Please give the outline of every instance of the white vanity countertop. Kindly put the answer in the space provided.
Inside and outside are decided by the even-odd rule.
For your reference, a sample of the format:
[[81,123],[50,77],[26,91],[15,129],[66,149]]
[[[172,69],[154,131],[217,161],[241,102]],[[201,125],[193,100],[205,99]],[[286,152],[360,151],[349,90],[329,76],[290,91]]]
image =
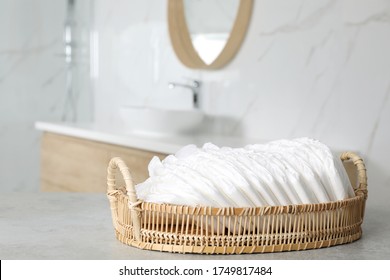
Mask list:
[[109,203],[105,194],[65,193],[14,193],[0,193],[0,259],[28,259],[39,259],[43,260],[52,259],[93,259],[120,259],[129,260],[133,259],[148,260],[164,259],[179,260],[212,260],[223,259],[227,260],[312,259],[388,259],[390,255],[390,218],[390,208],[386,205],[368,202],[363,225],[363,235],[361,239],[349,244],[314,250],[277,253],[234,255],[212,255],[180,254],[159,252],[137,249],[121,243],[115,237],[111,216]]
[[220,146],[241,147],[250,144],[267,142],[265,140],[238,138],[214,135],[193,135],[183,136],[149,135],[133,134],[129,132],[124,132],[119,128],[109,127],[105,127],[91,123],[60,123],[38,122],[34,125],[38,130],[91,140],[128,147],[163,153],[168,154],[172,154],[179,150],[182,147],[189,144],[194,144],[201,147],[205,142],[210,142]]

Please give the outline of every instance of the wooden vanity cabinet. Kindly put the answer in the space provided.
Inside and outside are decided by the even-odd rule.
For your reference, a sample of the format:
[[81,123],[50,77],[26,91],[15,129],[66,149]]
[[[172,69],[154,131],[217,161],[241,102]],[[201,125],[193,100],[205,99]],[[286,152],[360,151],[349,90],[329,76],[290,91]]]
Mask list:
[[[78,138],[48,132],[44,132],[42,137],[41,150],[41,190],[52,192],[106,192],[107,188],[106,178],[108,162],[113,157],[119,156],[125,161],[129,168],[135,184],[142,182],[148,177],[148,173],[147,166],[153,156],[157,156],[162,159],[167,155],[165,154],[136,149]],[[118,174],[118,185],[124,185],[121,174]]]

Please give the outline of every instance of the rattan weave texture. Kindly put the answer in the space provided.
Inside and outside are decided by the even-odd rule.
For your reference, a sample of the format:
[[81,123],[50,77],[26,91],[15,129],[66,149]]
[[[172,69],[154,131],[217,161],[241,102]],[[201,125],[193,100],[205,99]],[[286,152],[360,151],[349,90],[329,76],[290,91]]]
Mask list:
[[[113,223],[115,230],[116,236],[121,242],[141,249],[185,253],[218,254],[233,254],[273,252],[312,249],[332,246],[352,242],[360,238],[362,233],[361,226],[364,216],[365,204],[367,197],[367,180],[366,169],[362,159],[354,153],[348,152],[341,154],[342,161],[352,160],[356,168],[358,176],[358,184],[355,189],[355,197],[339,201],[327,203],[241,208],[218,208],[202,206],[195,207],[167,204],[157,204],[138,200],[130,172],[124,161],[117,157],[112,159],[109,164],[107,177],[108,187],[107,195],[110,202]],[[126,187],[117,188],[115,180],[117,169],[119,169],[125,181]]]

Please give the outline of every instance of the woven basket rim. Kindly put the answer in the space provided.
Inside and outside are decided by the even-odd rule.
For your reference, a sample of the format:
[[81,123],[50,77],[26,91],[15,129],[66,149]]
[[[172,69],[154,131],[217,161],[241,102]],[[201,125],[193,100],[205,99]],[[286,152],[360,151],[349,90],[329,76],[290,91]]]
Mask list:
[[[140,210],[157,210],[163,213],[190,214],[224,215],[242,215],[251,213],[255,215],[282,214],[289,214],[309,212],[313,212],[331,210],[344,207],[350,204],[354,204],[361,200],[366,199],[366,196],[361,192],[355,191],[355,196],[353,197],[342,200],[333,201],[321,203],[307,204],[272,205],[267,206],[245,207],[217,207],[202,205],[193,206],[187,205],[182,205],[166,203],[158,203],[142,201],[140,205]],[[122,199],[128,199],[127,193],[122,190],[118,190],[117,195],[122,197]]]

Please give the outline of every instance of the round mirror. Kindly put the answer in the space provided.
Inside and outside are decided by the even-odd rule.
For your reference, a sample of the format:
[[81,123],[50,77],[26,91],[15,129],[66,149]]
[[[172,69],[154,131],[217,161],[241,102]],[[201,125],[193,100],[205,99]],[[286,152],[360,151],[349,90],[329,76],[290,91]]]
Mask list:
[[177,56],[183,64],[191,68],[210,69],[217,69],[226,65],[234,56],[237,52],[244,38],[250,18],[252,6],[252,0],[169,0],[168,5],[168,17],[169,31],[172,44]]

